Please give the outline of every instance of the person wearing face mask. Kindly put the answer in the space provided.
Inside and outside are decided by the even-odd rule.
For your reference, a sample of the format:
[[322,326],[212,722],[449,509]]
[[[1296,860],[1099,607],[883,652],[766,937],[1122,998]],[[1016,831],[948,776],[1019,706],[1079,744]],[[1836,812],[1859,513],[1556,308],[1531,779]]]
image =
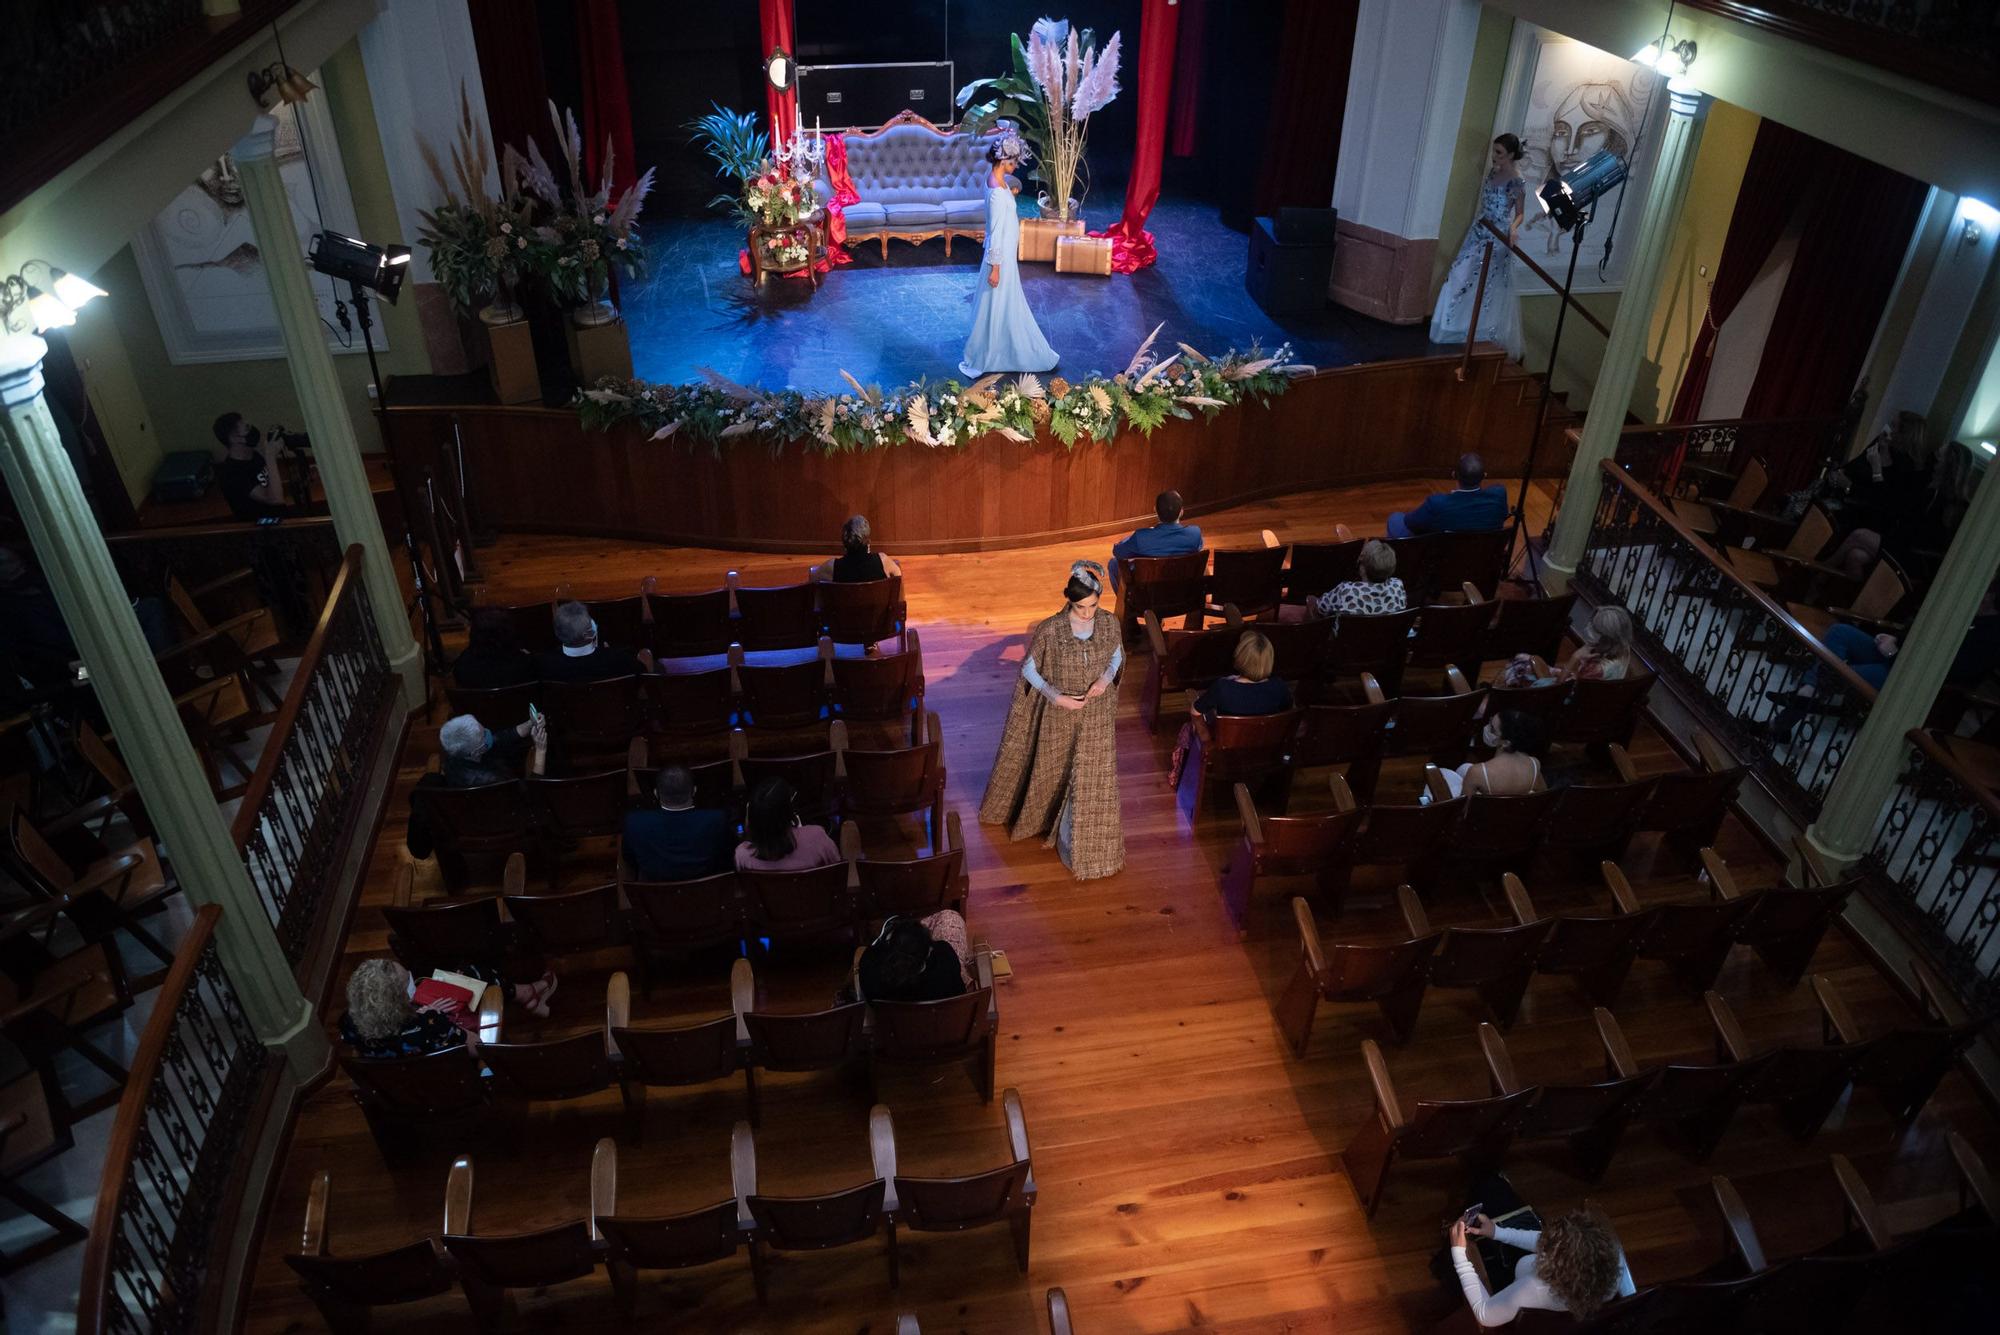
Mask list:
[[[440,765],[437,772],[424,774],[417,785],[470,788],[522,778],[523,771],[538,776],[545,772],[548,742],[547,721],[538,715],[496,735],[475,717],[468,714],[451,717],[439,730]],[[419,807],[412,803],[405,844],[412,858],[422,862],[432,857],[435,839]]]
[[1504,710],[1488,718],[1481,740],[1495,752],[1490,760],[1467,763],[1443,775],[1454,796],[1484,793],[1499,796],[1527,795],[1542,786],[1539,754],[1546,744],[1546,730],[1540,719],[1520,711]]
[[553,615],[553,628],[558,647],[535,654],[536,669],[541,680],[573,683],[597,681],[639,673],[644,668],[630,651],[617,649],[601,642],[596,624],[587,607],[581,602],[571,600],[558,603]]

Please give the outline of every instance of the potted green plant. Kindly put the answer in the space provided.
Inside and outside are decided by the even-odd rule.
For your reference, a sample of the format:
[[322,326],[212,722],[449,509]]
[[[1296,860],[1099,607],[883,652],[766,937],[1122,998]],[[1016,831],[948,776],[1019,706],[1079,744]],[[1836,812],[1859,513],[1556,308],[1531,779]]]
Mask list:
[[733,188],[709,199],[708,207],[734,214],[746,228],[760,221],[746,201],[748,182],[768,168],[770,148],[768,136],[758,125],[758,117],[750,113],[737,113],[712,102],[713,113],[688,122],[687,126],[693,133],[693,140],[715,164],[717,173],[731,183]]
[[484,185],[493,160],[490,145],[481,126],[474,121],[467,96],[461,88],[461,118],[448,173],[429,144],[419,139],[419,149],[443,199],[435,208],[419,211],[418,241],[425,247],[434,279],[456,309],[489,325],[505,325],[523,318],[515,293],[520,277],[538,268],[542,260],[530,221],[531,205],[521,194],[517,173],[503,167],[501,199],[492,198]]
[[544,205],[545,217],[533,230],[543,249],[531,242],[526,250],[538,253],[540,273],[558,298],[572,304],[571,322],[581,329],[608,323],[619,314],[607,298],[612,270],[632,277],[644,273],[646,254],[636,221],[655,174],[650,168],[621,196],[613,200],[613,150],[608,136],[597,182],[587,182],[583,166],[581,137],[572,113],[559,111],[551,100],[549,108],[568,173],[568,191],[561,187],[532,140],[525,159],[509,145],[504,160],[518,172],[526,193]]
[[1012,68],[1006,75],[970,82],[956,97],[962,112],[961,127],[972,134],[983,134],[1002,118],[1013,123],[1035,152],[1030,178],[1046,185],[1039,197],[1041,216],[1066,222],[1079,217],[1089,183],[1084,153],[1088,118],[1117,97],[1121,36],[1115,32],[1100,52],[1092,29],[1074,29],[1068,21],[1044,18],[1035,23],[1025,44],[1017,33],[1011,37]]

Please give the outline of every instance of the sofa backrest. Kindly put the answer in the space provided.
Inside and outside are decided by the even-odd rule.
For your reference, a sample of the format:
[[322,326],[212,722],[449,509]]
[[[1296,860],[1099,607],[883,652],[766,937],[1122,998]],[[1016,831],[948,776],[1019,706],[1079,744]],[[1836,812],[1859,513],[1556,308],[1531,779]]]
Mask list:
[[846,139],[849,173],[862,200],[886,204],[983,199],[989,167],[983,156],[998,132],[977,136],[961,133],[943,133],[925,124],[891,124],[873,135],[849,134]]

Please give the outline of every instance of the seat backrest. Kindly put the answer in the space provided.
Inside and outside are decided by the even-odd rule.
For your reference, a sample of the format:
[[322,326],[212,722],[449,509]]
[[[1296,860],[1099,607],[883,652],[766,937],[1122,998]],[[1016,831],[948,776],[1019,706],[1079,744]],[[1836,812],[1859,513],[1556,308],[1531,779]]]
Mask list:
[[1444,532],[1428,535],[1422,540],[1428,545],[1427,560],[1423,569],[1422,593],[1426,602],[1443,593],[1456,593],[1464,583],[1471,583],[1485,599],[1494,600],[1500,581],[1505,575],[1514,535],[1511,525],[1496,531],[1470,531]]
[[1469,679],[1477,680],[1484,655],[1487,636],[1495,616],[1494,605],[1489,602],[1462,604],[1427,604],[1420,609],[1409,657],[1410,666],[1438,668],[1450,665],[1459,667]]
[[849,582],[823,582],[818,586],[822,619],[826,634],[837,643],[870,644],[893,637],[901,628],[904,602],[903,584],[901,575],[890,575],[880,580]]
[[1257,716],[1218,715],[1211,724],[1212,748],[1208,757],[1209,771],[1212,776],[1259,773],[1281,764],[1290,753],[1303,713],[1300,709],[1291,709],[1276,714]]
[[515,642],[531,652],[554,647],[555,641],[553,623],[554,601],[505,606],[499,609],[507,615]]
[[923,917],[955,904],[965,892],[964,849],[956,848],[925,858],[891,861],[864,859],[856,863],[863,915],[874,920],[897,914]]
[[779,1197],[751,1194],[746,1202],[764,1243],[780,1250],[818,1250],[861,1241],[882,1231],[884,1218],[883,1205],[887,1182],[880,1178],[840,1192],[808,1197]]
[[447,846],[462,848],[519,848],[531,839],[536,822],[521,781],[507,780],[498,783],[462,788],[431,784],[420,785],[411,791],[412,808],[424,811],[438,840]]
[[627,808],[626,775],[621,768],[594,774],[555,779],[532,776],[524,780],[530,800],[545,813],[553,827],[561,834],[574,838],[617,833]]
[[1346,811],[1297,817],[1285,816],[1263,816],[1258,823],[1264,840],[1259,855],[1261,868],[1272,874],[1312,873],[1338,865],[1359,833],[1366,814],[1364,808],[1356,807]]
[[1727,497],[1726,504],[1737,509],[1755,509],[1768,485],[1768,472],[1761,460],[1752,458],[1747,460],[1742,470],[1737,476]]
[[1635,829],[1653,791],[1653,780],[1643,779],[1632,783],[1571,785],[1555,790],[1556,798],[1545,833],[1546,842],[1555,847],[1593,848],[1622,839]]
[[447,1235],[443,1242],[460,1267],[488,1285],[500,1288],[538,1288],[585,1277],[595,1271],[597,1260],[587,1223],[573,1221],[553,1227],[519,1235]]
[[624,598],[590,601],[587,606],[598,627],[599,635],[603,643],[633,650],[651,646],[652,626],[647,619],[646,595],[640,594]]
[[740,617],[735,627],[736,637],[746,650],[813,647],[818,641],[820,629],[816,587],[809,582],[790,585],[766,587],[737,587],[735,594]]
[[549,718],[552,738],[565,741],[615,742],[620,748],[639,728],[640,677],[635,674],[584,682],[543,682],[542,701]]
[[489,1092],[476,1058],[463,1045],[420,1056],[381,1058],[342,1056],[341,1064],[356,1086],[357,1095],[376,1109],[414,1120],[459,1114],[481,1107],[488,1101]]
[[1203,687],[1234,672],[1234,653],[1242,631],[1227,626],[1197,631],[1176,629],[1164,633],[1168,652],[1158,663],[1162,691],[1175,691]]
[[1853,612],[1860,617],[1878,620],[1888,617],[1908,592],[1909,585],[1901,569],[1891,557],[1884,555],[1872,570],[1851,604]]
[[1322,991],[1328,1000],[1374,1000],[1394,993],[1410,985],[1421,973],[1439,943],[1439,934],[1431,933],[1411,940],[1388,945],[1366,945],[1330,942],[1325,948],[1328,972]]
[[1386,754],[1397,756],[1427,756],[1441,763],[1456,764],[1469,748],[1480,726],[1480,717],[1487,704],[1488,690],[1482,685],[1462,694],[1398,697],[1394,726],[1388,730]]
[[746,791],[754,791],[765,778],[774,777],[782,779],[790,785],[796,794],[796,811],[804,819],[826,817],[833,809],[837,791],[836,752],[828,750],[783,757],[747,757],[739,761]]
[[1882,1035],[1854,1054],[1853,1070],[1856,1084],[1893,1087],[1925,1081],[1955,1063],[1977,1035],[1978,1023],[1953,1026],[1942,1025],[1901,1028]]
[[835,863],[828,866],[794,871],[739,871],[737,875],[744,892],[751,935],[791,940],[853,931],[857,924],[857,908],[847,886],[847,864]]
[[924,691],[920,654],[910,651],[857,658],[836,657],[832,662],[833,700],[842,717],[870,720],[888,720],[908,715]]
[[1780,1048],[1772,1054],[1748,1095],[1759,1101],[1778,1102],[1799,1094],[1824,1092],[1832,1088],[1845,1088],[1856,1054],[1841,1045]]
[[1736,766],[1720,771],[1674,771],[1657,776],[1649,799],[1639,818],[1638,829],[1668,832],[1709,828],[1733,801],[1747,773],[1744,767]]
[[935,739],[918,746],[879,751],[847,750],[843,758],[847,774],[845,795],[850,810],[888,813],[906,811],[928,803],[934,797],[941,759],[941,742]]
[[1173,556],[1125,558],[1120,606],[1143,612],[1150,610],[1165,618],[1186,615],[1194,626],[1200,623],[1206,601],[1206,572],[1209,553],[1205,548],[1200,551]]
[[1546,918],[1526,925],[1494,928],[1448,928],[1429,965],[1429,978],[1433,986],[1470,987],[1525,974],[1532,969],[1537,952],[1553,925]]
[[754,726],[788,728],[808,725],[821,718],[825,699],[825,665],[815,658],[808,662],[777,665],[745,665],[737,669],[750,724]]
[[710,655],[724,653],[734,637],[728,588],[720,588],[698,593],[664,595],[655,593],[649,597],[654,618],[653,645],[656,655],[661,658]]
[[1541,1085],[1539,1094],[1518,1127],[1518,1134],[1526,1138],[1563,1137],[1607,1125],[1622,1117],[1657,1076],[1655,1070],[1645,1070],[1632,1076],[1582,1084]]
[[471,963],[492,965],[505,957],[509,949],[508,935],[500,919],[500,900],[492,896],[419,907],[384,905],[381,912],[399,943],[428,961],[449,967]]
[[941,1060],[964,1054],[990,1030],[988,1008],[992,999],[991,987],[975,989],[955,997],[923,1002],[871,1002],[877,1051],[885,1057],[905,1061]]
[[[1294,754],[1296,762],[1303,767],[1370,760],[1381,755],[1386,747],[1386,731],[1398,705],[1395,701],[1348,705],[1310,705],[1305,710]],[[1366,802],[1370,795],[1356,788],[1355,797]]]
[[344,1305],[369,1307],[417,1301],[446,1292],[456,1282],[433,1240],[428,1238],[362,1257],[286,1254],[283,1259],[298,1274],[308,1290]]
[[1670,903],[1653,906],[1658,920],[1644,941],[1643,952],[1648,958],[1670,960],[1687,957],[1700,958],[1711,954],[1721,941],[1734,939],[1738,925],[1757,905],[1755,895],[1738,899],[1709,903]]
[[693,880],[674,882],[625,881],[622,888],[632,909],[653,941],[669,948],[687,948],[741,939],[745,934],[744,910],[736,873],[728,872]]
[[1335,629],[1324,662],[1325,669],[1330,673],[1356,673],[1369,670],[1380,680],[1384,690],[1394,695],[1399,691],[1402,672],[1409,648],[1409,633],[1418,615],[1417,609],[1410,608],[1400,612],[1375,615],[1342,615]]
[[1507,659],[1518,653],[1530,653],[1553,663],[1558,658],[1563,635],[1570,621],[1577,594],[1566,593],[1559,596],[1530,599],[1497,599],[1497,614],[1487,640],[1486,655],[1488,659]]
[[942,132],[906,109],[878,130],[848,133],[845,138],[852,181],[863,200],[885,204],[978,198],[985,187],[989,168],[983,156],[1000,131],[978,136]]
[[1571,693],[1572,683],[1558,680],[1546,684],[1523,687],[1504,687],[1496,685],[1489,687],[1489,711],[1496,714],[1511,711],[1520,712],[1541,722],[1551,735]]
[[610,1068],[603,1030],[594,1030],[565,1038],[531,1043],[481,1043],[479,1054],[507,1092],[531,1100],[561,1100],[586,1096],[606,1087],[610,1080]]
[[973,1175],[947,1178],[895,1177],[900,1224],[919,1231],[956,1231],[996,1223],[1025,1207],[1030,1164],[1024,1160]]
[[1782,549],[1784,555],[1805,561],[1814,560],[1832,539],[1835,530],[1831,520],[1820,505],[1809,506],[1791,537]]
[[1638,716],[1656,679],[1653,673],[1639,669],[1621,680],[1579,680],[1574,682],[1566,704],[1556,721],[1552,740],[1580,744],[1629,743],[1637,724]]
[[507,895],[503,897],[509,915],[543,952],[560,955],[592,950],[613,944],[622,934],[617,884],[610,883],[580,890],[544,895]]
[[445,688],[452,714],[472,714],[484,726],[496,732],[514,728],[529,717],[530,705],[539,704],[541,684],[533,681],[506,687],[475,689],[458,686],[447,678]]
[[652,703],[655,727],[665,731],[684,733],[724,732],[732,722],[734,689],[730,669],[723,667],[695,673],[661,673],[644,677],[645,690]]
[[1511,1136],[1537,1092],[1531,1087],[1513,1093],[1474,1100],[1448,1101],[1418,1101],[1397,1141],[1397,1152],[1405,1159],[1453,1157],[1477,1150],[1491,1150]]
[[1315,620],[1299,622],[1260,622],[1257,628],[1272,645],[1274,659],[1271,675],[1282,680],[1303,681],[1317,679],[1331,635],[1330,623]]
[[1615,961],[1636,957],[1641,944],[1654,927],[1656,919],[1651,909],[1640,913],[1603,916],[1565,915],[1554,919],[1555,925],[1539,956],[1537,968],[1546,973],[1572,973],[1592,971]]
[[36,892],[47,897],[57,897],[77,880],[73,870],[17,805],[10,803],[0,804],[0,825],[4,825],[8,842],[8,860],[12,870],[32,882]]
[[1753,944],[1815,935],[1827,926],[1841,913],[1848,898],[1860,888],[1860,881],[1854,880],[1823,887],[1798,888],[1780,885],[1757,892],[1756,907],[1739,923],[1736,934],[1738,940]]
[[613,1028],[610,1032],[621,1058],[621,1079],[630,1083],[657,1086],[672,1086],[702,1083],[731,1076],[743,1066],[733,1015],[698,1023],[668,1028]]
[[865,1025],[867,1006],[857,1002],[820,1011],[801,1013],[749,1011],[744,1018],[750,1036],[752,1057],[756,1066],[775,1071],[815,1071],[840,1067],[864,1054],[866,1042]]
[[1464,817],[1453,834],[1450,856],[1478,861],[1509,860],[1506,870],[1525,871],[1525,862],[1543,836],[1559,794],[1554,790],[1544,790],[1520,795],[1473,794],[1467,801]]
[[1281,546],[1275,548],[1219,549],[1212,551],[1213,569],[1208,582],[1208,599],[1217,605],[1233,604],[1246,613],[1274,607],[1281,599],[1287,551]]
[[737,1201],[731,1198],[707,1207],[672,1216],[653,1218],[599,1215],[595,1221],[604,1239],[610,1259],[640,1269],[676,1269],[706,1264],[732,1256],[743,1244],[744,1234],[739,1225]]
[[1744,1061],[1707,1064],[1668,1063],[1660,1069],[1657,1080],[1635,1106],[1641,1115],[1656,1119],[1676,1119],[1710,1113],[1739,1101],[1747,1084],[1759,1075],[1767,1060],[1765,1056]]
[[1325,593],[1336,585],[1357,578],[1360,553],[1367,538],[1323,543],[1304,542],[1291,544],[1289,565],[1286,574],[1286,599],[1296,603]]
[[1406,865],[1437,855],[1449,839],[1456,842],[1454,832],[1466,812],[1467,800],[1463,797],[1424,805],[1372,805],[1367,808],[1369,818],[1355,847],[1354,858],[1357,865]]

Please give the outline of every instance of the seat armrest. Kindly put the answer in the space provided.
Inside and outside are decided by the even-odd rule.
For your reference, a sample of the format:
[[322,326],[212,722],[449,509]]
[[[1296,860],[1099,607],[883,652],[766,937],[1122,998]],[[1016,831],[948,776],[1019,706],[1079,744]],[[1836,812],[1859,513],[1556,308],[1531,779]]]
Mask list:
[[1967,1023],[1970,1017],[1949,988],[1923,959],[1913,957],[1911,961],[1920,1008],[1926,1018],[1954,1027]]
[[1509,872],[1503,874],[1502,882],[1505,895],[1518,925],[1524,926],[1536,921],[1538,916],[1524,884],[1516,873]]
[[1641,907],[1624,872],[1615,862],[1607,860],[1600,863],[1601,875],[1619,911],[1624,914],[1634,914],[1639,912]]
[[597,1140],[593,1153],[590,1172],[590,1200],[588,1226],[590,1239],[593,1244],[601,1244],[603,1240],[598,1221],[602,1217],[616,1215],[617,1150],[615,1141],[608,1136]]
[[630,988],[628,976],[622,971],[615,971],[607,981],[606,1000],[605,1041],[608,1055],[614,1061],[619,1061],[622,1055],[615,1038],[614,1030],[630,1027]]
[[1398,905],[1411,939],[1418,939],[1431,935],[1431,930],[1424,907],[1416,891],[1406,884],[1398,887],[1396,894]]
[[1871,1191],[1845,1154],[1835,1153],[1830,1156],[1830,1165],[1843,1195],[1849,1232],[1857,1230],[1866,1235],[1872,1251],[1881,1252],[1893,1245],[1894,1237]]
[[1548,663],[1539,656],[1530,654],[1530,663],[1538,679],[1552,678],[1557,675]]
[[1734,758],[1705,730],[1697,729],[1693,736],[1693,745],[1703,770],[1714,773],[1737,768]]
[[757,1164],[754,1137],[748,1121],[739,1120],[733,1126],[731,1139],[730,1162],[732,1193],[736,1198],[739,1229],[747,1229],[754,1227],[754,1220],[747,1203],[748,1198],[757,1193]]
[[1473,582],[1467,580],[1461,582],[1461,594],[1469,605],[1477,605],[1487,601]]
[[730,979],[731,1005],[736,1021],[736,1037],[740,1045],[750,1040],[745,1016],[756,1008],[755,980],[753,969],[748,959],[739,957],[732,965]]
[[1343,523],[1335,523],[1335,540],[1343,543],[1353,541],[1352,531]]
[[1156,663],[1164,664],[1167,654],[1167,647],[1161,623],[1164,618],[1156,611],[1149,609],[1140,618],[1145,635]]
[[1357,803],[1343,774],[1334,773],[1329,777],[1329,791],[1336,811],[1343,814],[1355,810]]
[[997,1020],[998,1010],[997,993],[994,989],[994,981],[991,950],[983,945],[976,948],[974,959],[975,982],[979,988],[987,990],[989,997],[987,1012],[989,1019]]
[[496,985],[484,988],[477,1014],[477,1042],[482,1043],[501,1043],[503,1035],[503,1014],[504,1000],[501,987]]
[[522,895],[526,893],[526,862],[524,853],[516,851],[509,854],[503,868],[502,895]]
[[1384,1058],[1378,1045],[1371,1039],[1363,1039],[1362,1052],[1372,1086],[1377,1110],[1388,1129],[1393,1131],[1401,1128],[1405,1123]]
[[1386,702],[1387,697],[1377,679],[1372,673],[1365,671],[1359,675],[1367,704],[1380,704]]
[[1823,1015],[1823,1028],[1829,1041],[1841,1045],[1861,1042],[1861,1032],[1851,1009],[1830,978],[1824,975],[1813,975],[1812,986]]
[[1445,680],[1451,695],[1456,696],[1463,696],[1469,694],[1472,688],[1468,683],[1464,675],[1457,666],[1448,664],[1445,669]]
[[1732,901],[1742,897],[1742,892],[1735,883],[1733,875],[1726,863],[1712,847],[1704,847],[1698,852],[1703,870],[1699,879],[1707,884],[1711,900]]
[[1593,1015],[1606,1056],[1607,1066],[1618,1078],[1628,1079],[1637,1074],[1640,1069],[1618,1022],[1608,1009],[1600,1006],[1594,1008]]
[[1713,988],[1704,991],[1704,1002],[1709,1012],[1715,1034],[1718,1056],[1727,1062],[1743,1062],[1751,1056],[1749,1044],[1738,1020],[1725,998]]
[[1009,1087],[1003,1091],[1002,1102],[1008,1133],[1010,1151],[1014,1162],[1021,1163],[1031,1162],[1031,1146],[1020,1094],[1017,1088]]
[[1962,1206],[1968,1195],[1977,1201],[1990,1222],[2000,1222],[2000,1187],[1977,1152],[1959,1132],[1951,1130],[1947,1138],[1957,1171]]
[[1725,1225],[1725,1246],[1728,1252],[1740,1258],[1750,1274],[1764,1271],[1768,1264],[1754,1225],[1740,1195],[1726,1177],[1717,1174],[1712,1180],[1712,1190]]
[[460,1156],[454,1161],[448,1177],[444,1213],[443,1233],[447,1236],[469,1236],[471,1231],[471,1217],[473,1178],[472,1159],[468,1156]]
[[1195,737],[1206,745],[1212,742],[1212,734],[1207,718],[1195,707],[1196,693],[1191,690],[1186,693],[1191,726]]
[[1621,782],[1630,784],[1639,780],[1639,774],[1625,747],[1617,743],[1611,743],[1608,748],[1610,758],[1613,766]]
[[44,837],[60,834],[97,819],[107,819],[119,810],[117,795],[103,795],[74,808],[52,821],[38,824],[37,828]]
[[1489,1022],[1481,1021],[1478,1030],[1479,1042],[1488,1067],[1492,1088],[1496,1094],[1507,1095],[1516,1092],[1521,1086],[1503,1037],[1497,1028]]
[[1243,826],[1244,836],[1253,848],[1260,847],[1264,841],[1261,829],[1261,822],[1252,796],[1244,783],[1236,782],[1232,789],[1237,811]]
[[[145,859],[139,853],[125,853],[96,868],[67,888],[68,893],[78,895],[99,889],[110,882],[128,877],[132,871],[143,865]],[[121,896],[112,896],[115,900]]]
[[1432,803],[1443,803],[1453,800],[1453,795],[1438,766],[1434,764],[1426,764],[1424,771],[1424,786],[1430,794]]
[[1273,530],[1267,528],[1260,530],[1260,539],[1263,547],[1268,550],[1278,548],[1286,544],[1281,543]]
[[327,1217],[330,1200],[330,1173],[322,1169],[312,1181],[305,1213],[300,1245],[300,1254],[309,1257],[325,1256],[326,1252],[326,1233]]
[[1303,897],[1295,896],[1292,901],[1295,922],[1299,931],[1304,961],[1315,980],[1324,977],[1327,967],[1322,943],[1310,905]]
[[872,1169],[875,1176],[885,1183],[885,1209],[893,1212],[898,1206],[894,1188],[898,1159],[891,1113],[886,1105],[878,1103],[871,1107],[868,1120],[868,1131]]

